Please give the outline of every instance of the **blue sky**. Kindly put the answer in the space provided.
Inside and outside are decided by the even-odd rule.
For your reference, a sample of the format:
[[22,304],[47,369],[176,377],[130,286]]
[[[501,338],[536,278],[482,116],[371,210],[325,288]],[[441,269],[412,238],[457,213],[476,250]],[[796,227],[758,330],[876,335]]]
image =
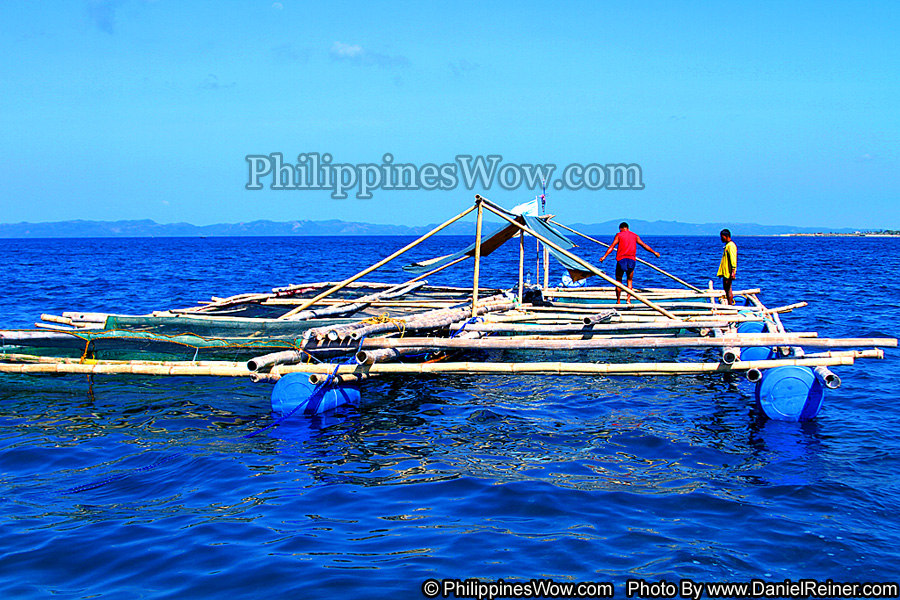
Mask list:
[[[451,163],[457,155],[502,154],[504,163],[634,163],[642,165],[644,191],[550,191],[548,209],[567,221],[595,222],[621,218],[691,222],[721,221],[831,227],[900,228],[900,43],[900,3],[461,2],[455,3],[246,1],[92,0],[85,2],[4,2],[0,7],[0,222],[139,219],[200,224],[257,220],[338,219],[415,225],[438,221],[471,205],[474,191],[376,191],[372,199],[335,200],[323,191],[248,191],[248,155],[280,152],[293,163],[300,152],[329,152],[341,163],[380,163],[385,152],[406,163]],[[531,190],[506,191],[495,186],[483,194],[509,207],[535,196]]]

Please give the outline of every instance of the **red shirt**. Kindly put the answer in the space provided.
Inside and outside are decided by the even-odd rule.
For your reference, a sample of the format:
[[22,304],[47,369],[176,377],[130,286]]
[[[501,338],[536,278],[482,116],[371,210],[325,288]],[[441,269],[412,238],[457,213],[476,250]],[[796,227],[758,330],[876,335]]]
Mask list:
[[636,259],[636,245],[637,235],[629,230],[620,230],[616,237],[618,239],[617,254],[616,256],[617,260],[628,259]]

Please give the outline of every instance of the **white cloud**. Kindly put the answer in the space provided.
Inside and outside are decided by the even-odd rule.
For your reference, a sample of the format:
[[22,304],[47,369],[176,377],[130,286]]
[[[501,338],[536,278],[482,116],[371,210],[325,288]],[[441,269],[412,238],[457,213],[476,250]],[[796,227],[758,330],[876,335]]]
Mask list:
[[406,67],[410,65],[410,61],[405,57],[401,55],[392,56],[376,52],[369,51],[357,44],[348,44],[335,40],[329,52],[332,60],[344,61],[366,66],[376,66],[384,68],[391,67]]
[[334,58],[353,58],[361,56],[365,53],[360,45],[353,45],[345,44],[336,40],[332,46],[330,53]]

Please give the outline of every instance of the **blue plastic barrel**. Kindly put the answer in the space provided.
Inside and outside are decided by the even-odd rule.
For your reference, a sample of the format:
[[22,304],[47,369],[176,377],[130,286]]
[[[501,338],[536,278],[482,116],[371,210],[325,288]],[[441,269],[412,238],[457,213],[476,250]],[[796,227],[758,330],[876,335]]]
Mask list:
[[756,387],[756,399],[759,406],[770,419],[785,421],[806,421],[815,418],[819,412],[824,398],[824,388],[815,376],[813,370],[808,367],[794,366],[782,366],[764,371],[763,377]]
[[[775,353],[774,348],[768,347],[745,347],[741,349],[741,361],[747,361],[768,360],[775,357]],[[762,333],[767,331],[768,327],[767,323],[760,321],[749,321],[740,324],[737,329],[738,333]]]
[[334,409],[344,405],[357,405],[360,400],[360,392],[357,385],[343,383],[331,385],[317,386],[309,382],[309,374],[299,373],[290,373],[285,375],[275,384],[271,396],[272,409],[276,414],[285,415],[297,408],[296,414],[320,414]]

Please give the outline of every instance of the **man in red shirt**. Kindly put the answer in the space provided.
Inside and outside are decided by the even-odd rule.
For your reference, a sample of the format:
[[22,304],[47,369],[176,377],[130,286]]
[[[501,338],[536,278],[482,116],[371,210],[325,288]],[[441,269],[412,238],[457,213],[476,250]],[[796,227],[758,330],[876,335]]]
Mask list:
[[[627,286],[630,290],[633,286],[633,275],[636,262],[636,247],[639,245],[659,258],[660,254],[643,242],[638,235],[630,231],[627,222],[622,222],[619,226],[619,231],[603,256],[601,260],[602,263],[617,245],[616,281],[622,282],[624,274],[627,274]],[[621,288],[616,287],[617,304],[620,304]],[[627,304],[631,304],[630,295],[626,299]]]

